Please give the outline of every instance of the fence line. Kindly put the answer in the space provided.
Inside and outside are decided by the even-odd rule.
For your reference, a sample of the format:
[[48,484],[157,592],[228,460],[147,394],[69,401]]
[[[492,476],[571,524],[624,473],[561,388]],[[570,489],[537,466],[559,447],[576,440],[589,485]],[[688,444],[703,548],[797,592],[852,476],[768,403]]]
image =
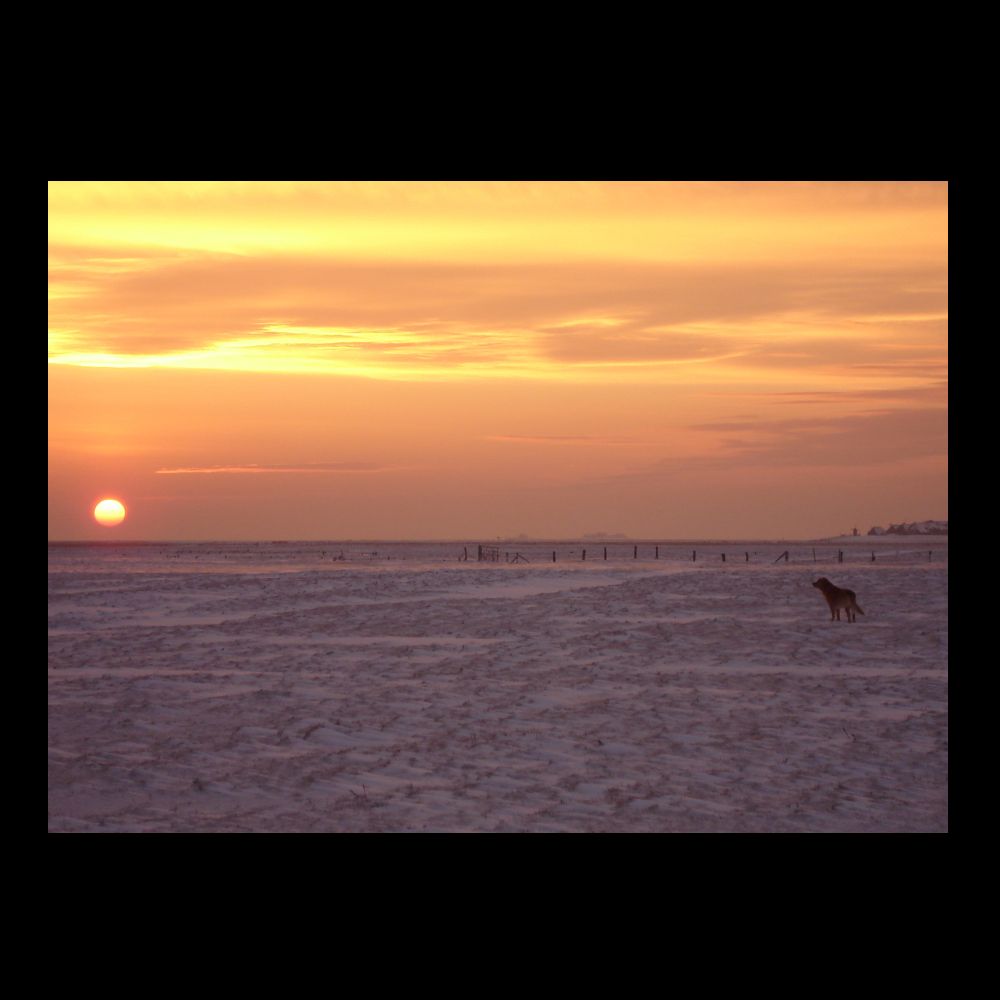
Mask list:
[[[606,563],[660,561],[722,566],[739,565],[801,565],[877,563],[947,563],[948,547],[928,548],[895,548],[877,549],[857,547],[843,548],[808,546],[792,546],[779,551],[779,545],[753,550],[735,547],[714,546],[698,549],[685,549],[680,545],[661,543],[636,544],[631,542],[600,546],[599,561]],[[551,543],[523,541],[517,548],[506,549],[501,545],[477,545],[477,561],[514,563],[533,562],[588,561],[588,547],[579,546],[553,547]],[[469,561],[468,546],[458,557],[460,561]]]

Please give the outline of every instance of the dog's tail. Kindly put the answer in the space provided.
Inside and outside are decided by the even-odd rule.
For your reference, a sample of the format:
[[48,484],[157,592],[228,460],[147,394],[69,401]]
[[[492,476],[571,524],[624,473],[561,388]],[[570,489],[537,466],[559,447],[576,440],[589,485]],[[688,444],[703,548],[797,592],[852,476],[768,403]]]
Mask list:
[[854,606],[854,610],[863,615],[865,614],[865,613],[861,607],[855,602]]

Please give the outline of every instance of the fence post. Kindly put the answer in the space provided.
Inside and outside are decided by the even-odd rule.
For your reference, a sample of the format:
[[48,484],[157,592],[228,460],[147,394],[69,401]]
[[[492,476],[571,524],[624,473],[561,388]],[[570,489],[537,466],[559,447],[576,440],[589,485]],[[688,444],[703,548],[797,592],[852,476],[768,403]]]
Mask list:
[[655,557],[658,561],[659,555],[659,546],[657,545],[655,549]]
[[838,550],[838,563],[843,563],[843,555],[844,555],[842,550]]
[[552,553],[552,560],[554,564],[556,561],[556,553],[554,550]]
[[726,554],[724,553],[722,553],[721,559],[722,557],[722,562],[725,562],[726,560]]
[[637,544],[634,548],[634,559],[637,559]]
[[603,557],[606,562],[607,559],[607,549],[605,546],[603,552]]
[[582,552],[582,558],[584,562],[586,559],[586,549],[583,549]]
[[693,550],[692,557],[692,561],[696,561],[696,551]]

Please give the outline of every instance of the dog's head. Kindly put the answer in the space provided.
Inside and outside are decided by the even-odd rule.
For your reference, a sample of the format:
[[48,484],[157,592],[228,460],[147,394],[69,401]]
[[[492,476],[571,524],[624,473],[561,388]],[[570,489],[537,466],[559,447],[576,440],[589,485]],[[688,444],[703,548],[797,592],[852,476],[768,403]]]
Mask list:
[[830,581],[825,577],[819,579],[813,583],[813,586],[818,588],[822,590],[830,586]]

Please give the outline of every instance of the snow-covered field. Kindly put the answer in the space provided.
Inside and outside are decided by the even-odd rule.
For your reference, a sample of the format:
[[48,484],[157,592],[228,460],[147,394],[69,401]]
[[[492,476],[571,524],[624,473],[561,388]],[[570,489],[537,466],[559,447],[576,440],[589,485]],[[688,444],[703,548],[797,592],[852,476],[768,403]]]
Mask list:
[[[567,831],[732,832],[947,831],[947,538],[906,539],[863,545],[746,542],[661,545],[642,543],[636,559],[632,542],[601,543],[500,542],[500,563],[476,563],[477,543],[408,544],[362,543],[49,546],[49,831]],[[812,581],[821,576],[855,590],[864,613],[855,624],[834,621]]]

